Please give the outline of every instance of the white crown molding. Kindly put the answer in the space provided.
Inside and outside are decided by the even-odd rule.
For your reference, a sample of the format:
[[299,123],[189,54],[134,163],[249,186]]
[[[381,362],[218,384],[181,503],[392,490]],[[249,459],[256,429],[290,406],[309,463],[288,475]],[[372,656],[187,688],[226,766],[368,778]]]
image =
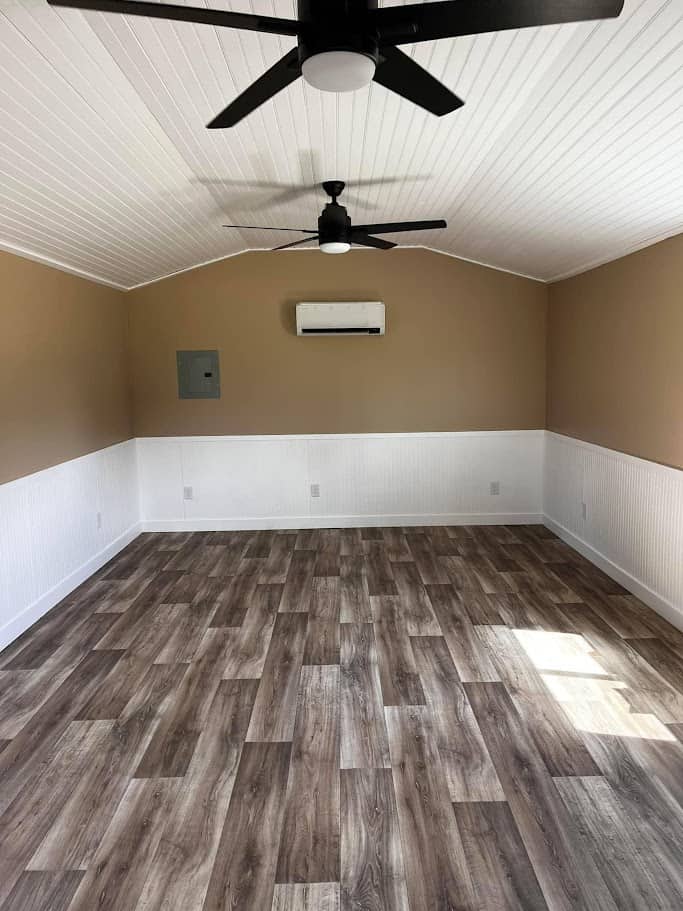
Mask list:
[[129,290],[127,287],[110,281],[94,274],[68,265],[60,261],[42,255],[30,250],[8,243],[0,241],[0,250],[38,263],[58,270],[85,280],[121,291],[125,291]]
[[553,284],[569,278],[575,277],[621,259],[671,238],[678,236],[683,230],[683,222],[672,232],[667,232],[663,234],[650,237],[635,244],[630,246],[615,256],[593,260],[576,269],[555,276],[547,280],[547,284]]
[[[131,292],[183,274],[239,256],[254,252],[272,252],[271,248],[256,247],[248,248],[194,264],[190,266],[153,278],[148,281],[129,286],[119,284],[92,273],[68,265],[62,262],[35,252],[0,240],[0,250],[4,251],[92,282],[124,292]],[[616,256],[589,261],[577,269],[551,277],[547,279],[459,255],[427,245],[398,245],[398,249],[420,249],[478,266],[540,283],[546,285],[550,285],[586,273],[678,235],[683,229],[683,223],[675,231],[655,236],[631,246]],[[301,248],[281,252],[296,253],[319,253],[315,248]],[[358,249],[353,252],[374,252]]]
[[[133,291],[182,274],[238,256],[254,252],[273,252],[271,248],[253,247],[242,250],[196,264],[133,286],[121,289],[127,291]],[[540,278],[464,257],[426,245],[403,245],[399,244],[397,249],[421,249],[464,262],[546,284],[545,280]],[[312,247],[287,250],[281,252],[294,253],[320,253],[318,249]],[[375,251],[354,248],[354,252],[366,253]]]
[[136,436],[137,441],[164,443],[171,442],[175,443],[248,442],[271,442],[276,443],[285,441],[312,440],[356,440],[379,439],[429,439],[434,438],[459,439],[468,437],[485,438],[502,437],[506,438],[517,437],[530,437],[545,438],[546,430],[539,428],[532,429],[496,430],[447,431],[395,432],[374,432],[311,434],[255,434],[156,436]]

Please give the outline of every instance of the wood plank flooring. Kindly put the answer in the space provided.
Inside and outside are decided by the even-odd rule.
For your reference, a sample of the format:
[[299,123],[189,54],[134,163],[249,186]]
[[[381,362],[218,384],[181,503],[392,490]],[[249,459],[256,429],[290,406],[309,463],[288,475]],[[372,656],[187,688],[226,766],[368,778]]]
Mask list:
[[498,526],[144,534],[0,655],[0,911],[569,911],[679,911],[683,906],[683,635],[541,526]]

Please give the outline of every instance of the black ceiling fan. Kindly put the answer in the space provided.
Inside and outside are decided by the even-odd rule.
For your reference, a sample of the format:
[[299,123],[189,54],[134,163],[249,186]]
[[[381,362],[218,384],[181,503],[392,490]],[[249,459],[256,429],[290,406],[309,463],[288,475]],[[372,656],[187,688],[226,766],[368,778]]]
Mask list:
[[352,244],[386,250],[396,247],[397,244],[373,235],[421,230],[443,229],[447,227],[446,220],[429,220],[405,222],[378,223],[353,226],[345,208],[336,201],[346,187],[343,180],[330,180],[322,183],[322,187],[326,194],[331,197],[331,202],[327,203],[318,219],[318,229],[278,228],[241,225],[223,225],[223,227],[239,229],[292,231],[311,235],[302,239],[274,248],[274,251],[284,250],[318,240],[320,251],[333,254],[348,252]]
[[568,23],[617,17],[621,12],[624,0],[451,0],[378,8],[378,0],[297,0],[298,19],[294,20],[244,13],[136,0],[46,0],[50,5],[167,19],[289,36],[297,39],[297,45],[257,80],[208,125],[210,129],[231,127],[302,75],[307,82],[320,90],[336,92],[353,91],[374,81],[440,117],[460,107],[465,103],[400,49],[396,45],[527,27]]

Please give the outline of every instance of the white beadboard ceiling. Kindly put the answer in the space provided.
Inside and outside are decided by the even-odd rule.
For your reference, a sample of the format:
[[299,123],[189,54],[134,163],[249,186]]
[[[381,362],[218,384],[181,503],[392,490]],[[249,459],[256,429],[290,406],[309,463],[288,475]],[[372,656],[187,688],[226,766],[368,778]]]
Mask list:
[[[431,116],[378,85],[347,95],[321,94],[299,81],[231,130],[207,131],[204,124],[295,43],[291,39],[194,25],[48,7],[44,0],[0,0],[0,246],[126,288],[248,249],[269,247],[292,239],[284,233],[223,230],[221,222],[313,227],[326,197],[315,189],[284,205],[277,184],[310,186],[327,178],[386,180],[345,200],[355,222],[446,217],[449,229],[393,237],[547,281],[588,269],[683,230],[683,3],[679,0],[627,0],[621,18],[609,22],[520,30],[405,47],[423,65],[466,100],[465,108],[441,119]],[[206,0],[206,5],[294,18],[294,0]]]

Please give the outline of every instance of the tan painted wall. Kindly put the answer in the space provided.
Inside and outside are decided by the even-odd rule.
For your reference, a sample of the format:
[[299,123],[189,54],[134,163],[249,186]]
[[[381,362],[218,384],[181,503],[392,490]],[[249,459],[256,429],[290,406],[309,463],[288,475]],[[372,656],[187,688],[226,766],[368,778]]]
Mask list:
[[[162,281],[129,294],[135,435],[162,435],[420,431],[543,428],[545,417],[545,347],[547,290],[545,285],[423,250],[395,250],[390,253],[357,251],[336,258],[316,252],[248,253]],[[300,300],[384,300],[388,334],[381,338],[297,338],[293,310]],[[175,351],[181,349],[220,349],[222,399],[181,402],[177,395]]]
[[548,347],[548,403],[547,426],[551,430],[683,469],[683,234],[578,276],[552,285],[549,290]]
[[0,251],[0,484],[131,437],[130,403],[126,359],[126,297],[122,293]]

